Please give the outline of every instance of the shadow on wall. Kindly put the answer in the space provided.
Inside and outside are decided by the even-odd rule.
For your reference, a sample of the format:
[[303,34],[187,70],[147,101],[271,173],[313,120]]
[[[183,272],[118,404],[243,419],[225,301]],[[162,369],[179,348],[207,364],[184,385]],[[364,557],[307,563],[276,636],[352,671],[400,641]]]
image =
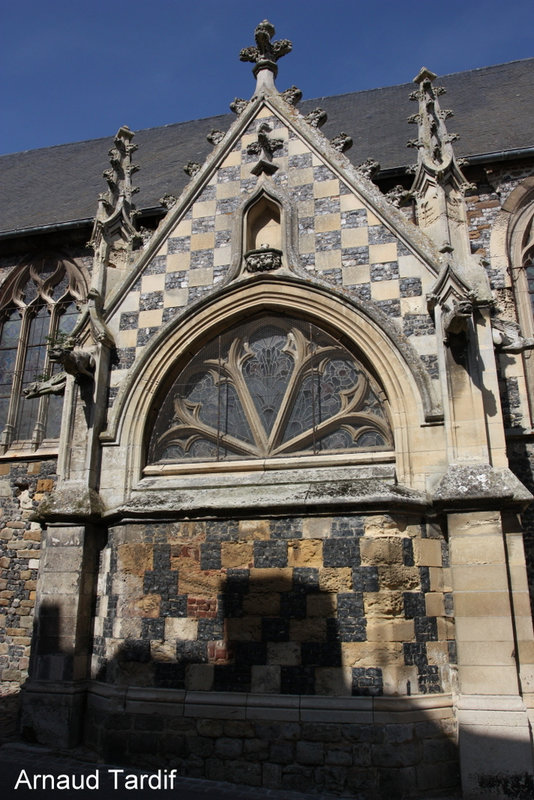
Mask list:
[[[24,715],[24,732],[31,740],[44,741],[62,726],[83,723],[85,743],[109,763],[132,764],[152,769],[177,768],[179,774],[284,790],[349,794],[363,800],[418,797],[440,792],[453,793],[459,786],[458,756],[451,713],[422,712],[417,698],[403,698],[399,709],[380,696],[379,665],[363,685],[360,674],[342,670],[343,643],[364,643],[365,626],[352,608],[345,607],[329,593],[319,592],[313,582],[302,580],[288,582],[283,576],[245,583],[236,571],[227,578],[217,614],[198,604],[196,645],[174,640],[174,660],[160,661],[164,639],[148,647],[145,641],[124,641],[91,684],[76,714],[61,704],[56,675],[72,666],[72,653],[62,647],[60,609],[48,606],[36,625],[35,658],[31,666],[55,685],[51,695],[34,698]],[[489,773],[475,776],[482,796],[524,800],[533,796],[534,786],[529,775],[491,775],[491,753],[511,746],[511,740],[477,736],[468,741],[469,750],[485,753]],[[210,689],[183,691],[190,676],[206,682]],[[330,696],[320,696],[315,690],[341,669],[330,685]],[[264,686],[258,706],[250,702],[252,685]],[[333,689],[337,684],[353,696],[335,696]],[[227,638],[209,638],[222,631]]]
[[[184,774],[279,789],[335,793],[351,792],[366,800],[381,797],[401,798],[443,789],[454,791],[460,783],[454,721],[449,707],[427,714],[407,697],[401,710],[377,712],[374,699],[386,700],[394,675],[417,694],[423,686],[430,695],[440,691],[436,683],[429,683],[425,642],[368,642],[363,590],[374,590],[374,567],[360,567],[361,590],[352,592],[353,568],[347,567],[346,592],[333,582],[330,591],[320,590],[317,569],[310,567],[267,567],[276,559],[276,544],[265,547],[265,567],[256,569],[228,569],[224,576],[213,575],[212,595],[165,595],[163,581],[156,588],[145,576],[143,588],[161,592],[161,616],[143,620],[143,638],[123,640],[110,659],[100,664],[86,719],[86,743],[111,761],[176,767]],[[177,586],[177,577],[166,572],[167,585]],[[342,555],[350,563],[350,552]]]

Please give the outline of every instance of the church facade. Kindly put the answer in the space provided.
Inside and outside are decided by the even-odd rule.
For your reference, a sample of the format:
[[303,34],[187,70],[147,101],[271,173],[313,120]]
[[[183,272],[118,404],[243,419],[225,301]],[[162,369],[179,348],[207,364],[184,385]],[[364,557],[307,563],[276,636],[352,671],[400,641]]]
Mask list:
[[[177,767],[185,774],[269,787],[369,797],[422,796],[461,788],[464,798],[519,797],[533,782],[531,729],[534,701],[532,587],[533,391],[534,150],[527,112],[534,59],[449,77],[466,117],[459,158],[434,73],[423,67],[412,87],[415,166],[405,169],[403,119],[366,130],[367,141],[327,128],[340,119],[366,127],[365,102],[379,115],[411,110],[404,86],[299,105],[299,89],[277,90],[278,60],[292,49],[265,20],[240,58],[254,64],[254,97],[232,102],[234,115],[135,134],[122,126],[111,144],[106,192],[91,194],[107,145],[99,141],[4,157],[9,181],[39,166],[50,176],[58,162],[70,164],[79,188],[50,199],[29,191],[8,204],[0,294],[2,360],[0,490],[3,508],[0,660],[2,687],[22,686],[21,730],[34,741],[70,747],[84,743],[110,761]],[[472,91],[481,83],[504,101],[492,129],[484,121],[493,109]],[[147,189],[136,199],[135,139]],[[176,159],[183,157],[186,176],[177,176]],[[197,143],[205,123],[208,145]]]

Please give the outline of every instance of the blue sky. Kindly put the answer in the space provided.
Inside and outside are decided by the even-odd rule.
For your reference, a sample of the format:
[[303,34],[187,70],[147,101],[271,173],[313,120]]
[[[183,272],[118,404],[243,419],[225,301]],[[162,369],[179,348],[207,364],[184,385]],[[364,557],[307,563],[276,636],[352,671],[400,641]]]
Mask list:
[[434,4],[411,0],[371,3],[367,0],[279,0],[248,2],[237,0],[61,0],[1,0],[0,71],[3,98],[0,125],[0,153],[5,153],[112,135],[123,123],[135,130],[224,113],[235,96],[250,97],[255,87],[250,65],[239,62],[240,48],[253,44],[254,26],[266,16],[276,27],[276,38],[287,38],[293,41],[293,52],[279,62],[278,89],[297,84],[307,99],[411,81],[423,64],[440,75],[533,56],[534,3],[530,0],[457,0]]

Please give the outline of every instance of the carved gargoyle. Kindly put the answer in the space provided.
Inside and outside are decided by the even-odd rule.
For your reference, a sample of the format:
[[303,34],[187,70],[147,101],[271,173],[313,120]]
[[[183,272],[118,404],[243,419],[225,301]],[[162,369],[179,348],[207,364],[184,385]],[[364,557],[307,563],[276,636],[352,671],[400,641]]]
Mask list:
[[534,348],[534,338],[526,338],[521,335],[519,325],[513,321],[496,318],[491,320],[493,342],[496,349],[501,352],[518,353]]
[[23,396],[27,399],[38,397],[45,395],[54,394],[58,395],[63,393],[66,383],[67,376],[66,372],[59,372],[45,380],[30,383],[22,392]]
[[75,347],[71,339],[65,342],[57,343],[52,343],[48,349],[49,357],[51,361],[62,365],[65,372],[74,376],[78,379],[85,378],[93,378],[95,366],[95,361],[92,355],[88,352]]
[[450,335],[466,337],[468,330],[468,325],[473,313],[473,302],[469,298],[464,300],[454,301],[452,307],[445,305],[442,319],[443,323],[444,339],[445,343],[450,343]]

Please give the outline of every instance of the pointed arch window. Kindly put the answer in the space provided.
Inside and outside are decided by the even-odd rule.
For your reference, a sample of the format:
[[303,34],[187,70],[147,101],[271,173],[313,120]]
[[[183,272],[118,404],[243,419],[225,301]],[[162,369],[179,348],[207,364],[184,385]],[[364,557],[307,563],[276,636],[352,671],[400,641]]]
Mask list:
[[148,464],[158,464],[203,461],[210,462],[234,460],[265,459],[369,451],[392,451],[393,441],[386,400],[375,379],[351,351],[331,334],[315,324],[294,318],[272,316],[257,318],[222,333],[207,344],[183,367],[163,398],[154,419],[148,447]]
[[68,335],[74,328],[79,312],[79,304],[86,298],[86,283],[76,265],[69,259],[54,256],[41,258],[16,270],[5,286],[0,301],[0,441],[3,452],[10,447],[34,450],[58,439],[63,397],[54,394],[25,398],[24,393],[31,383],[51,378],[60,368],[49,360],[46,343],[62,335]]

